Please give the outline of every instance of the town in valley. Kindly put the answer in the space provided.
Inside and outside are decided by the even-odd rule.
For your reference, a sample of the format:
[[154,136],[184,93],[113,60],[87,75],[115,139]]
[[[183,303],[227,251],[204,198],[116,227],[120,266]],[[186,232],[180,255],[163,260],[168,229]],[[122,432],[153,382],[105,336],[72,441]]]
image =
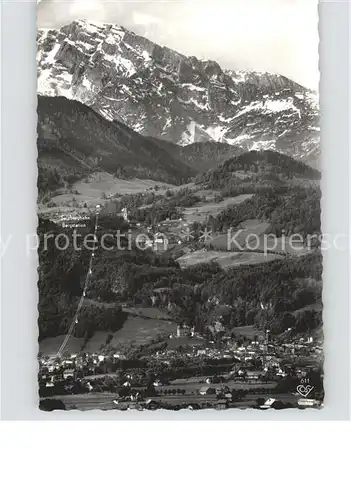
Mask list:
[[218,62],[188,56],[114,24],[77,20],[56,28],[38,29],[38,253],[39,403],[41,410],[217,410],[254,408],[258,410],[318,409],[323,406],[322,246],[318,93],[282,75],[268,72],[222,68]]

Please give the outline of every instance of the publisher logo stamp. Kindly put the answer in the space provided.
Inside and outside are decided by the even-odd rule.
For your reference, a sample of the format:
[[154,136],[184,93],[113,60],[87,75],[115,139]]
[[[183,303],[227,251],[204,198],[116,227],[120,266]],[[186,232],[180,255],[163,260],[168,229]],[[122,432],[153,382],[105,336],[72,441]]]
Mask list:
[[311,392],[312,391],[314,387],[310,385],[305,385],[301,384],[297,386],[297,392],[302,396],[306,398]]

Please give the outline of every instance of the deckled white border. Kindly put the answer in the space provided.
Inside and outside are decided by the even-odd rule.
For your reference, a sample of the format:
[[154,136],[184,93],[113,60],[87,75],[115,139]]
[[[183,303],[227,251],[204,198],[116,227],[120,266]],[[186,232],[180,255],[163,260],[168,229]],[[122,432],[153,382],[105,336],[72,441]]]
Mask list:
[[[344,420],[350,418],[350,350],[349,311],[350,305],[349,282],[349,251],[328,250],[324,257],[324,321],[326,361],[325,365],[326,377],[325,384],[326,392],[325,407],[321,410],[246,411],[231,410],[219,412],[214,410],[172,412],[163,410],[154,412],[78,411],[45,413],[38,410],[37,381],[37,259],[33,252],[28,257],[25,247],[25,234],[36,232],[36,155],[36,1],[5,1],[1,2],[1,145],[1,232],[4,240],[12,233],[11,252],[6,253],[1,263],[1,415],[4,420],[255,420]],[[349,192],[350,186],[349,163],[349,88],[350,84],[349,61],[349,0],[333,1],[320,4],[320,49],[322,129],[323,207],[323,232],[328,233],[350,233]]]

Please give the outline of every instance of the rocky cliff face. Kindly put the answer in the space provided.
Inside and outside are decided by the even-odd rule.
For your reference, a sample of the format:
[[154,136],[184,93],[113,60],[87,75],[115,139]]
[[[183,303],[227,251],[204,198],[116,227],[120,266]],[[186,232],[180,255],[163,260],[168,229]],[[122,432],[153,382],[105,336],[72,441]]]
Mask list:
[[243,71],[223,70],[215,61],[201,61],[160,46],[119,26],[76,21],[58,30],[38,30],[38,90],[40,94],[51,96],[62,95],[85,103],[110,121],[119,120],[141,134],[167,140],[182,145],[205,141],[216,141],[236,146],[245,150],[274,149],[315,165],[319,156],[319,115],[317,97],[313,92],[280,75]]

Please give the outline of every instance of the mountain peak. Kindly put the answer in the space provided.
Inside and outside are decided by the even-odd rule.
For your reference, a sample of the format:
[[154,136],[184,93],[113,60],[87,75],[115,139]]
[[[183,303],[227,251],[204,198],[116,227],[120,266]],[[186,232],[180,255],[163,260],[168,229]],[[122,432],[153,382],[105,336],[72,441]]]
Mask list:
[[224,142],[245,149],[274,149],[311,162],[318,158],[319,148],[318,108],[313,92],[281,75],[251,71],[233,70],[223,70],[215,60],[200,60],[155,43],[120,26],[77,19],[59,30],[38,31],[38,90],[40,94],[54,96],[61,95],[84,102],[110,121],[117,119],[143,135],[164,139],[183,145],[198,141],[215,141]]

